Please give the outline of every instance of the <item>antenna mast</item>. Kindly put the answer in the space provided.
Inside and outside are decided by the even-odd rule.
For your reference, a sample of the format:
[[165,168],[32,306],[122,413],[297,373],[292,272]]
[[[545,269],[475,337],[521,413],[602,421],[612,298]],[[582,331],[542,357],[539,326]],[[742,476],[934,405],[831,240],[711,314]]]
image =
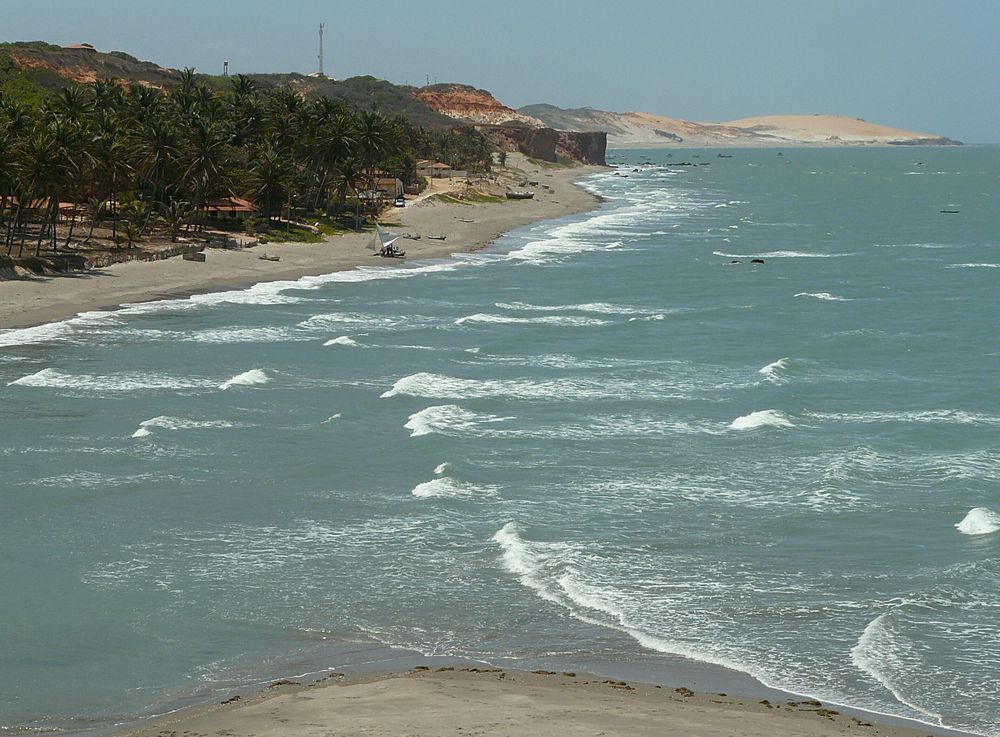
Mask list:
[[318,71],[320,76],[324,76],[324,54],[323,49],[324,23],[319,23],[319,53],[318,57],[319,65]]

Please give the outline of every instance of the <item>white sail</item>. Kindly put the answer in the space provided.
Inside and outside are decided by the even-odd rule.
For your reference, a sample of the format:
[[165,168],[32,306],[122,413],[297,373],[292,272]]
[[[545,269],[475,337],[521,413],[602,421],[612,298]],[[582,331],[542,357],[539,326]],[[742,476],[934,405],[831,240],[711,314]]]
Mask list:
[[390,246],[402,236],[391,233],[380,226],[380,225],[376,223],[376,230],[379,246],[383,249]]

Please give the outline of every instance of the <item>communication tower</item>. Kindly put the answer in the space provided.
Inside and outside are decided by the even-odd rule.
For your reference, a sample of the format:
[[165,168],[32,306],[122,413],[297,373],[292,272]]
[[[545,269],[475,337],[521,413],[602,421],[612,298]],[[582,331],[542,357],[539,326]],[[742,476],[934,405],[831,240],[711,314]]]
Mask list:
[[320,77],[324,77],[324,53],[323,46],[324,28],[325,24],[321,23],[319,25],[319,36],[318,73]]

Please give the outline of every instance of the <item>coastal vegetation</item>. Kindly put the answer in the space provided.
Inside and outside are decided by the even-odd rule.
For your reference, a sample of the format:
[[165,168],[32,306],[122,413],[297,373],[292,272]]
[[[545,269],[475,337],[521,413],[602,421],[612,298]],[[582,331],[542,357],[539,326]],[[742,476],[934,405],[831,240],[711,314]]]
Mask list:
[[429,157],[469,171],[489,170],[493,147],[469,125],[428,130],[403,117],[355,109],[342,100],[305,96],[288,86],[264,87],[250,76],[228,77],[222,87],[186,68],[170,89],[104,79],[86,83],[69,83],[52,92],[18,75],[9,75],[0,87],[0,254],[17,257],[72,250],[103,236],[114,247],[129,247],[153,230],[175,241],[181,232],[205,224],[208,205],[223,198],[240,197],[251,203],[257,216],[251,228],[262,233],[280,228],[286,239],[297,221],[317,221],[329,228],[359,226],[377,210],[377,200],[370,196],[381,178],[397,178],[410,190],[420,186],[415,162]]

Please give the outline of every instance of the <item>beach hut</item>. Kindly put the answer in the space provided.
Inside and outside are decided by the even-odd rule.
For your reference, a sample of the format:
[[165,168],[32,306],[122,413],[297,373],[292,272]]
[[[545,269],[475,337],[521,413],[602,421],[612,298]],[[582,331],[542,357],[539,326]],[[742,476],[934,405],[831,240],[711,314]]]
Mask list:
[[202,210],[206,218],[210,220],[243,220],[249,217],[255,216],[261,211],[255,204],[246,199],[235,197],[225,197],[208,202]]

